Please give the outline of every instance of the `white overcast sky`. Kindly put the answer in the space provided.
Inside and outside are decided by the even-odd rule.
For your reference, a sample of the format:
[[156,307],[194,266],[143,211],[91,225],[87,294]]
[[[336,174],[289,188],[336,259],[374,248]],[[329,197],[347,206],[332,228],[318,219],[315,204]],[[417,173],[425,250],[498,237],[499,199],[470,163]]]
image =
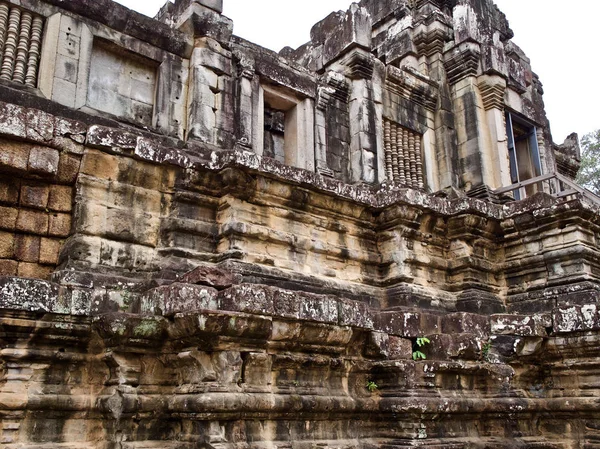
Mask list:
[[[600,0],[571,0],[567,2],[560,0],[494,0],[506,15],[515,34],[514,40],[531,59],[533,70],[539,75],[545,90],[544,98],[555,142],[561,143],[569,133],[576,132],[581,136],[600,127],[600,116],[597,112],[600,106],[600,59],[598,55],[600,48]],[[311,26],[334,10],[346,10],[352,0],[224,0],[224,14],[234,20],[234,34],[273,50],[278,50],[287,45],[295,48],[309,40],[309,34]],[[147,15],[154,16],[166,0],[118,0],[118,2]]]

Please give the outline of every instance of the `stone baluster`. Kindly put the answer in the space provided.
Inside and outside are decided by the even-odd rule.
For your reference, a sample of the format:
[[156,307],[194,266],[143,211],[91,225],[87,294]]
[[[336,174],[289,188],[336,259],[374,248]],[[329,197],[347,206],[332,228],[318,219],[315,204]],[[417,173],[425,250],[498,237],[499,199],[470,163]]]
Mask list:
[[14,72],[15,55],[19,34],[19,28],[21,12],[16,8],[11,9],[8,21],[8,28],[6,42],[5,40],[4,56],[0,72],[0,79],[11,80]]
[[32,24],[32,15],[27,12],[23,12],[21,17],[20,32],[15,61],[15,65],[13,77],[13,80],[20,83],[25,83],[25,78],[28,59],[28,51],[30,40],[30,36]]
[[397,136],[397,128],[394,124],[391,128],[391,145],[392,163],[393,181],[398,182],[400,178],[399,163],[398,153]]
[[43,25],[43,21],[41,17],[34,17],[33,19],[31,33],[31,41],[28,55],[27,70],[25,78],[25,84],[32,87],[35,87],[37,82],[37,77],[39,62],[41,51],[41,45]]
[[416,154],[415,143],[415,138],[414,133],[409,131],[409,143],[410,165],[410,173],[411,187],[415,188],[418,184],[417,179]]
[[7,36],[8,20],[10,10],[9,9],[8,5],[4,4],[0,4],[0,56],[3,56],[4,48]]
[[402,144],[403,152],[403,170],[405,179],[404,183],[408,186],[411,186],[410,167],[410,162],[409,139],[409,134],[407,129],[402,128],[402,132],[403,140]]
[[421,136],[416,133],[415,138],[416,154],[417,158],[416,159],[417,163],[416,167],[417,171],[417,181],[419,189],[424,189],[423,163],[421,151]]
[[393,164],[391,144],[391,124],[389,120],[384,120],[384,135],[386,167],[386,173],[388,180],[392,181],[394,179],[393,172]]

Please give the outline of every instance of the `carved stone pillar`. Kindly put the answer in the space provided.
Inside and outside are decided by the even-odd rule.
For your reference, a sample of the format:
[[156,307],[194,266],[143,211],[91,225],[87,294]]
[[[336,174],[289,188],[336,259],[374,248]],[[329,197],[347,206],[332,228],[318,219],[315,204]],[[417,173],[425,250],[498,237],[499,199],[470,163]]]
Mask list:
[[454,104],[455,121],[458,143],[458,165],[460,172],[459,187],[468,192],[474,189],[495,185],[494,165],[489,151],[485,149],[490,147],[490,139],[487,131],[487,118],[480,95],[477,78],[481,54],[480,45],[467,40],[445,54],[445,65],[449,82],[451,86],[451,97]]
[[317,172],[326,176],[334,177],[334,170],[329,166],[327,161],[329,148],[328,141],[327,113],[332,103],[338,100],[347,106],[348,102],[349,85],[343,74],[334,71],[330,71],[324,76],[323,85],[318,88],[315,115],[315,159]]
[[351,53],[343,63],[347,68],[347,75],[350,79],[350,95],[349,104],[351,141],[350,146],[350,170],[351,182],[358,182],[375,183],[378,179],[377,137],[376,128],[376,109],[373,96],[373,84],[372,80],[374,65],[371,54],[358,50]]
[[254,62],[249,58],[242,55],[235,55],[237,64],[237,89],[235,113],[236,120],[235,127],[236,140],[238,145],[249,149],[253,148],[253,134],[256,124],[254,119],[253,104],[253,80],[255,75]]
[[490,186],[492,188],[498,188],[511,184],[510,166],[506,133],[504,105],[504,96],[506,88],[506,81],[503,77],[496,75],[483,75],[478,78],[478,85],[485,111],[490,138],[490,145],[483,150],[488,151],[492,162],[494,181]]

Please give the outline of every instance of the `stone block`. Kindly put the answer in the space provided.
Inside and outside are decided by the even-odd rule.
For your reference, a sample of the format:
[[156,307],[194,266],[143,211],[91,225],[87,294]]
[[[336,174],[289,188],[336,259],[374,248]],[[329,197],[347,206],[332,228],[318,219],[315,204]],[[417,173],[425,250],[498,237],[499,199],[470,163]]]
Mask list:
[[41,209],[45,209],[48,204],[50,189],[47,184],[37,183],[25,182],[21,184],[20,203],[21,206]]
[[37,263],[39,261],[40,253],[40,242],[41,238],[38,236],[19,234],[15,234],[14,249],[15,258],[20,261]]
[[498,335],[506,335],[525,336],[530,337],[534,336],[543,337],[547,336],[545,325],[545,320],[540,316],[510,315],[506,314],[491,315],[491,333]]
[[389,334],[382,332],[369,332],[366,342],[364,351],[364,355],[369,358],[389,358]]
[[59,240],[42,237],[40,243],[40,251],[39,262],[42,264],[49,264],[54,265],[58,264],[59,257],[61,246],[61,241]]
[[61,55],[57,55],[56,61],[55,76],[72,84],[75,84],[77,81],[78,67],[79,63],[78,59],[67,56]]
[[600,307],[596,304],[588,304],[583,306],[576,306],[557,308],[553,311],[554,332],[561,334],[575,332],[596,330],[600,329]]
[[420,349],[427,357],[427,359],[438,360],[449,360],[453,359],[468,360],[479,360],[481,353],[479,341],[475,335],[471,334],[455,334],[453,335],[443,334],[428,336],[430,343]]
[[7,177],[3,177],[0,181],[0,203],[11,205],[17,204],[19,200],[19,195],[21,184],[21,180]]
[[158,239],[158,235],[160,224],[160,219],[156,216],[137,210],[108,208],[106,212],[106,224],[105,235],[115,239],[140,244],[152,246],[156,246]]
[[461,312],[448,314],[442,317],[441,325],[442,327],[442,333],[450,334],[461,333],[471,333],[482,337],[490,335],[490,327],[489,318],[483,315]]
[[73,188],[69,186],[53,185],[49,187],[49,198],[47,207],[51,210],[61,212],[69,212],[72,210],[73,194]]
[[339,306],[339,326],[350,326],[358,328],[373,329],[374,321],[370,308],[366,303],[344,299],[340,299],[338,302]]
[[2,259],[0,259],[0,276],[16,276],[18,268],[18,262],[14,260]]
[[243,365],[243,373],[242,373],[245,384],[257,386],[266,386],[271,384],[272,380],[271,376],[272,368],[272,358],[270,354],[260,353],[251,353],[246,356]]
[[46,235],[48,229],[49,217],[45,212],[25,209],[18,210],[18,216],[16,225],[16,229],[23,232],[40,235]]
[[66,153],[63,152],[60,157],[58,168],[57,178],[56,178],[59,183],[70,184],[74,184],[80,169],[81,162],[81,158],[78,156]]
[[212,266],[200,266],[187,273],[181,278],[181,282],[185,283],[210,286],[220,290],[228,288],[235,284],[240,284],[242,280],[242,276],[231,271]]
[[141,299],[141,313],[161,314],[165,316],[170,316],[177,313],[196,312],[203,310],[217,310],[219,302],[216,289],[209,287],[176,283],[167,286],[163,286],[152,290],[143,295]]
[[49,214],[49,222],[48,233],[50,236],[61,237],[68,237],[70,233],[71,229],[71,214],[55,213]]
[[331,296],[315,295],[301,295],[300,314],[299,319],[328,323],[338,323],[338,303],[336,298]]
[[[33,311],[38,311],[51,312],[55,307],[58,297],[58,287],[54,284],[39,280],[4,277],[0,279],[0,308]],[[20,263],[18,268],[19,276],[35,278],[37,276],[25,276],[28,274],[41,274],[48,273],[48,268],[36,264]]]
[[84,155],[81,164],[81,173],[102,179],[111,180],[116,180],[119,173],[119,161],[116,156],[107,154],[94,150],[87,150]]
[[404,336],[404,313],[395,311],[391,311],[389,312],[380,312],[376,314],[375,318],[374,329],[378,331],[384,332],[396,336]]
[[27,169],[30,155],[31,145],[21,143],[5,141],[6,140],[0,140],[0,168],[3,171],[7,169],[10,171],[26,171]]
[[0,231],[0,259],[10,259],[14,257],[14,234],[8,232]]
[[52,176],[57,175],[60,157],[58,150],[46,147],[36,146],[31,148],[28,161],[28,169],[31,173],[43,176]]
[[219,295],[219,307],[223,310],[271,316],[275,314],[274,299],[274,295],[275,289],[265,286],[249,284],[242,284],[240,285],[235,285],[223,291]]
[[15,230],[19,211],[17,208],[5,207],[0,206],[0,229],[9,230]]
[[193,76],[198,85],[206,85],[214,88],[218,88],[218,74],[231,75],[231,59],[214,50],[207,45],[207,46],[196,48],[192,56]]
[[323,42],[323,62],[325,65],[349,49],[355,46],[359,46],[369,50],[371,46],[372,24],[371,17],[366,8],[361,7],[357,4],[352,4],[345,14],[332,14],[327,18],[314,26],[311,31],[311,36],[318,41]]
[[180,20],[181,25],[180,29],[189,34],[193,34],[196,38],[205,37],[209,37],[221,42],[225,43],[229,41],[233,32],[233,21],[227,17],[203,6],[197,4],[193,5]]
[[408,339],[395,336],[389,336],[389,353],[388,358],[391,360],[408,360],[412,359],[412,341]]

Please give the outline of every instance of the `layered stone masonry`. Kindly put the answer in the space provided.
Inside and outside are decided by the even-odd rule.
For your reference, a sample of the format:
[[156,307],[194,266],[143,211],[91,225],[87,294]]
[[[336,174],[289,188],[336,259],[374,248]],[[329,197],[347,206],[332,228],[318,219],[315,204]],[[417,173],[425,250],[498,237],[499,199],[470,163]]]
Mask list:
[[7,13],[3,59],[15,44],[13,73],[22,73],[23,55],[35,57],[36,16],[45,23],[38,84],[14,79],[0,80],[0,439],[6,449],[305,448],[594,449],[598,441],[599,235],[599,207],[583,194],[556,198],[549,187],[522,201],[493,204],[489,193],[511,178],[505,117],[515,117],[536,135],[544,172],[572,173],[578,165],[576,139],[553,146],[541,100],[541,86],[526,56],[515,46],[505,17],[488,1],[364,0],[317,23],[306,46],[273,53],[235,36],[218,0],[170,1],[153,21],[108,0],[25,0],[0,4],[0,20]]

